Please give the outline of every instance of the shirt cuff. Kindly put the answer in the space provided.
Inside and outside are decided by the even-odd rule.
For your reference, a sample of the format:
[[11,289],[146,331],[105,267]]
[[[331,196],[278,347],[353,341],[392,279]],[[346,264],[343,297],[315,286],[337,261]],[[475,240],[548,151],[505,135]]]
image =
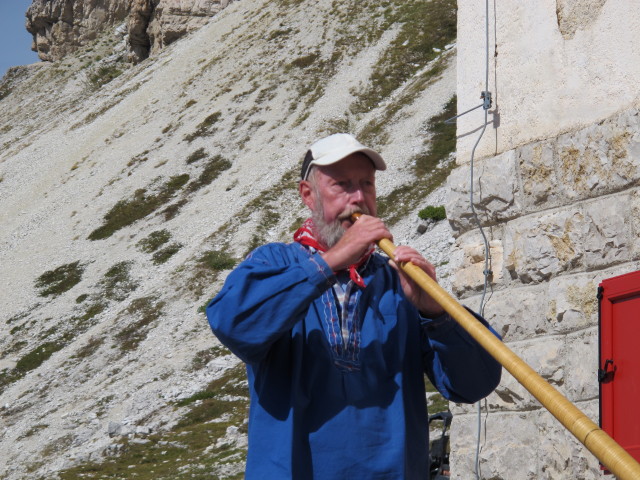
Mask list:
[[421,326],[430,332],[438,331],[438,333],[444,333],[454,327],[455,327],[456,323],[450,315],[445,311],[445,312],[436,317],[431,318],[425,317],[419,313],[419,318]]
[[308,273],[308,277],[311,282],[319,286],[329,287],[336,283],[337,279],[334,273],[322,257],[320,253],[315,253],[309,257],[309,264],[303,264]]

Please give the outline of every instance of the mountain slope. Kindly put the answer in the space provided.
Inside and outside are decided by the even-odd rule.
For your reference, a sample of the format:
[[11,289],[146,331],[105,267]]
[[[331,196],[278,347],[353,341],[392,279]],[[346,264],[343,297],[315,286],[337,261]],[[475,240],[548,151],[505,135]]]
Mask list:
[[[442,221],[428,235],[416,235],[417,210],[442,196],[428,197],[449,171],[451,146],[437,156],[429,119],[441,113],[455,93],[455,2],[445,0],[396,2],[235,1],[202,28],[134,67],[126,63],[122,29],[114,29],[60,62],[13,68],[0,84],[0,223],[0,262],[2,266],[0,357],[0,456],[5,460],[0,476],[7,479],[51,477],[55,471],[145,446],[166,445],[165,432],[190,431],[200,437],[199,456],[207,473],[231,477],[242,470],[244,405],[242,367],[218,345],[199,309],[218,290],[229,268],[250,250],[265,241],[286,241],[305,214],[296,194],[297,172],[306,147],[321,135],[348,130],[383,153],[390,169],[378,177],[383,215],[393,224],[398,244],[409,241],[429,254],[434,263],[445,263],[450,233]],[[193,458],[181,464],[174,456],[169,477],[197,472]],[[203,435],[200,411],[220,427]]]

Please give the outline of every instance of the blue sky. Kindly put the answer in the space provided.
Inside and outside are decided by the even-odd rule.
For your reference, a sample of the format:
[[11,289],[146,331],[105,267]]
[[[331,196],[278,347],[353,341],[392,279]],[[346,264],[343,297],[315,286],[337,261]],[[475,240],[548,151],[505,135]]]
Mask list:
[[4,76],[8,68],[12,66],[34,63],[39,61],[36,53],[31,51],[32,36],[26,31],[25,24],[25,13],[31,3],[31,0],[0,0],[0,46],[0,77]]

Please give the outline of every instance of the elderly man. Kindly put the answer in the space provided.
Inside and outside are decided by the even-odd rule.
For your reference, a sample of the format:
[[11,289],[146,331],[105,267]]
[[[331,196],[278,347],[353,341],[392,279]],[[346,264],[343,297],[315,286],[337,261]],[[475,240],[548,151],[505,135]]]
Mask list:
[[[387,169],[382,157],[347,134],[335,134],[314,143],[304,158],[298,192],[312,215],[297,231],[291,244],[269,244],[255,250],[229,275],[221,292],[212,300],[206,310],[212,329],[222,343],[246,363],[251,400],[249,418],[249,447],[246,470],[246,479],[427,479],[429,474],[428,432],[424,373],[447,399],[471,404],[489,394],[500,381],[501,367],[428,296],[390,260],[373,251],[375,240],[393,237],[376,214],[375,172]],[[394,253],[397,261],[414,263],[435,279],[435,268],[411,247],[398,247]],[[354,222],[350,221],[353,212],[364,213]]]

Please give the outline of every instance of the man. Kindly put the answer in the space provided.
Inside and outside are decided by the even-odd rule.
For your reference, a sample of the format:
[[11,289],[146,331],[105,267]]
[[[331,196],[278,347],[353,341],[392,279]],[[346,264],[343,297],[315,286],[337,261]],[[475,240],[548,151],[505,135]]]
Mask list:
[[[452,401],[472,403],[489,394],[499,382],[501,367],[392,261],[372,251],[375,240],[393,237],[376,214],[375,171],[387,169],[382,157],[347,134],[334,134],[313,144],[304,159],[299,186],[300,197],[313,214],[296,233],[292,244],[269,244],[257,249],[229,275],[221,292],[210,303],[206,311],[213,331],[224,345],[246,362],[251,400],[249,418],[249,446],[246,470],[246,479],[427,479],[429,474],[428,429],[423,372],[444,396]],[[397,262],[413,262],[435,279],[435,268],[411,247],[397,247],[394,253]],[[350,221],[353,212],[364,213],[354,222]]]

